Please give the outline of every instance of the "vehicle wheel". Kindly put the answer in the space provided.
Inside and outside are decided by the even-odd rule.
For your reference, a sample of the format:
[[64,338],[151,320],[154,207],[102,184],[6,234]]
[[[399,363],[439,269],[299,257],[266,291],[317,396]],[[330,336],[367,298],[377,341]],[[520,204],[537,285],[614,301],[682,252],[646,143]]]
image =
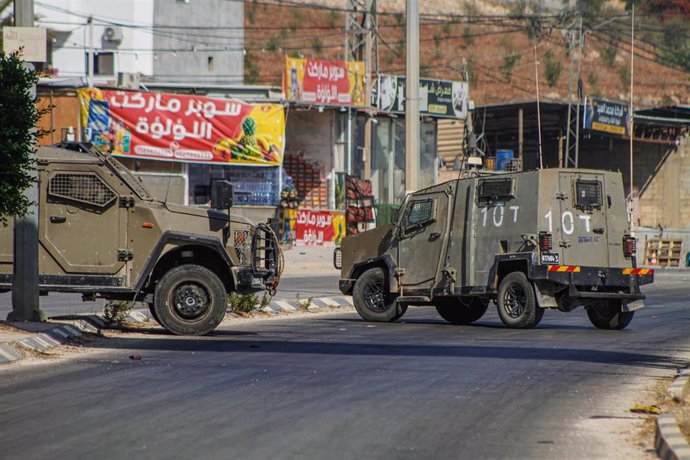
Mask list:
[[380,268],[371,268],[363,273],[357,280],[353,289],[353,302],[356,309],[360,316],[367,321],[384,322],[394,321],[403,316],[407,309],[407,305],[400,305],[395,301],[395,296],[388,293],[387,285],[384,271]]
[[156,285],[154,296],[154,316],[164,328],[176,335],[205,335],[214,330],[223,319],[227,308],[227,296],[225,288],[221,280],[211,271],[198,265],[186,264],[174,268],[167,272]]
[[540,322],[543,316],[544,312],[543,308],[538,307],[533,287],[523,272],[514,272],[507,275],[501,282],[498,289],[497,307],[499,316],[504,324],[509,327],[518,328],[533,328]]
[[484,315],[488,308],[489,300],[478,297],[472,297],[469,300],[455,297],[442,297],[444,298],[434,299],[434,304],[439,315],[448,322],[458,325],[466,325],[478,320]]
[[600,329],[613,330],[621,330],[628,326],[632,320],[634,315],[634,311],[624,313],[621,309],[621,302],[618,300],[603,300],[598,302],[587,310],[588,315],[591,322],[594,326]]

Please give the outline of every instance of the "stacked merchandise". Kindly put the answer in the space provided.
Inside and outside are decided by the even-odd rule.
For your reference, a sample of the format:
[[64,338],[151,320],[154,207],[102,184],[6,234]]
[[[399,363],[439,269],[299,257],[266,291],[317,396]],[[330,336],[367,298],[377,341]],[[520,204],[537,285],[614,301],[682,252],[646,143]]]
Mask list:
[[252,205],[277,206],[279,202],[279,191],[280,175],[283,169],[279,167],[248,167],[238,166],[225,169],[225,177],[233,183],[235,192],[235,204],[240,205]]
[[291,154],[286,154],[284,161],[284,166],[287,174],[293,178],[294,184],[299,202],[301,208],[316,209],[324,209],[328,208],[327,182],[322,172],[319,162],[306,160],[301,152],[297,155]]
[[356,234],[363,230],[367,229],[367,224],[375,222],[374,207],[375,203],[372,191],[372,184],[370,180],[364,180],[357,177],[348,175],[346,179],[346,227],[347,235]]

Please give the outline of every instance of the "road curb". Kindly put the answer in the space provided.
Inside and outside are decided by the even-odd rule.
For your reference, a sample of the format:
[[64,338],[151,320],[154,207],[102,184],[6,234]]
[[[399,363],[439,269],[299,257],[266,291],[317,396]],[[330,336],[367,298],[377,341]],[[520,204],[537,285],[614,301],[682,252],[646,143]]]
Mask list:
[[325,308],[353,307],[351,296],[335,296],[333,297],[319,297],[289,300],[271,301],[269,305],[260,311],[270,313],[293,312],[305,308],[309,311],[318,311]]
[[67,344],[75,338],[84,336],[84,332],[77,327],[70,325],[59,325],[30,337],[0,345],[0,364],[17,361],[23,358],[22,349],[26,349],[40,352],[44,352],[57,346]]
[[[661,414],[657,419],[657,426],[655,438],[655,449],[658,457],[663,460],[690,460],[690,445],[681,432],[674,414]],[[690,390],[690,371],[686,370],[679,374],[675,381],[669,386],[668,391],[669,396],[676,402],[683,402],[685,398]]]

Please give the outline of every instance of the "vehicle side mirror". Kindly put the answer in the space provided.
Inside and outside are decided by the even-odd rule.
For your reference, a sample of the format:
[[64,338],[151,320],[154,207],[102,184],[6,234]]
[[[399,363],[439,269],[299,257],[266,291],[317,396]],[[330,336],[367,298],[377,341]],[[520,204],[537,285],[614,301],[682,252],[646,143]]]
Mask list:
[[392,210],[391,217],[391,221],[393,224],[397,224],[400,216],[400,208],[396,208]]
[[230,209],[233,205],[234,201],[234,194],[232,182],[225,180],[215,180],[212,182],[211,193],[211,208],[215,209],[224,210]]

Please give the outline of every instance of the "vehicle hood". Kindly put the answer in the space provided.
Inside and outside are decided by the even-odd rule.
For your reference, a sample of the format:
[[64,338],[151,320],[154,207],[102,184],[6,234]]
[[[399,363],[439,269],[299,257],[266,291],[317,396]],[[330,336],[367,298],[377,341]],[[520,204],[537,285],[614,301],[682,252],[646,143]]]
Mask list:
[[386,225],[354,235],[346,237],[343,241],[341,246],[342,254],[342,276],[346,278],[350,275],[352,267],[359,263],[373,259],[383,255],[389,248],[394,237],[395,229],[395,225]]

